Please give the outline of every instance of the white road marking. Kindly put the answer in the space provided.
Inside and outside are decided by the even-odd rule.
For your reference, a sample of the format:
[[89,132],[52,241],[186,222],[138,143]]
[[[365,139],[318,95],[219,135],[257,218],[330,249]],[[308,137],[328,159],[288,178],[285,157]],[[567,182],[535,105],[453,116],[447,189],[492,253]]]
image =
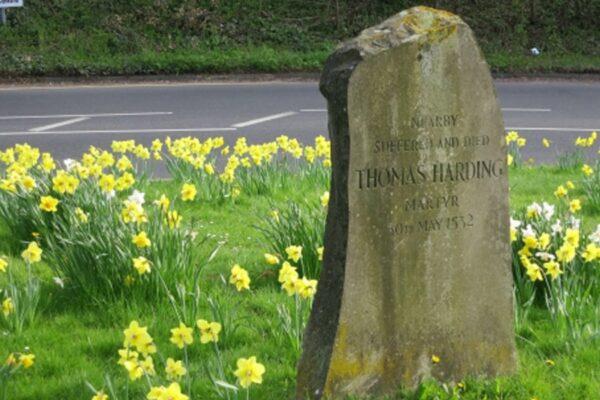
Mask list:
[[264,117],[243,122],[232,125],[230,125],[234,128],[241,128],[262,123],[265,122],[277,119],[283,118],[297,114],[297,112],[293,111],[288,111],[290,112],[286,112],[272,115]]
[[327,109],[300,109],[300,112],[327,112]]
[[172,115],[174,112],[140,112],[136,113],[113,113],[91,114],[67,114],[45,115],[31,115],[9,116],[0,116],[0,120],[9,120],[32,119],[59,119],[70,118],[85,117],[89,118],[94,117],[110,117],[133,116],[141,116],[164,115]]
[[256,86],[291,85],[306,84],[318,86],[318,78],[308,82],[298,81],[275,80],[271,81],[231,81],[226,77],[222,80],[195,82],[187,82],[141,83],[132,82],[130,83],[105,83],[101,82],[86,84],[72,84],[68,82],[62,85],[56,86],[45,86],[41,85],[27,86],[7,86],[0,83],[0,92],[5,91],[42,90],[59,90],[109,88],[107,89],[133,88],[177,87],[198,86]]
[[80,134],[98,134],[133,133],[166,133],[189,132],[207,132],[230,131],[236,131],[236,128],[187,128],[179,129],[181,128],[173,129],[134,129],[112,130],[84,130],[62,131],[38,132],[25,132],[21,131],[17,132],[0,132],[0,136],[17,136],[38,135],[43,134],[50,135],[57,134],[61,135]]
[[570,132],[589,132],[596,131],[600,130],[600,129],[596,128],[571,128],[567,127],[563,128],[559,127],[505,127],[506,130],[527,131],[547,131]]
[[52,124],[30,129],[29,131],[32,132],[41,132],[60,127],[84,121],[89,119],[89,117],[81,117],[77,118],[71,119],[68,120]]
[[539,108],[540,109],[534,108],[504,108],[500,109],[503,111],[514,112],[550,112],[553,110],[549,109],[545,109]]

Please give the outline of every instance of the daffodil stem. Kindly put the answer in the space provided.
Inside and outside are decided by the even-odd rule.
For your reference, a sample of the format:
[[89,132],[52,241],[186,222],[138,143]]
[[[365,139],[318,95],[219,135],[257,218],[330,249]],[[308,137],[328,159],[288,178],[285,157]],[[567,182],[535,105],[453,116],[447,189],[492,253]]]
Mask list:
[[[220,352],[218,346],[216,342],[213,342],[213,347],[215,354],[216,357],[218,370],[220,379],[225,382],[226,382],[223,365],[222,362]],[[230,400],[229,390],[226,389],[225,391],[227,399]]]
[[300,314],[301,310],[299,297],[296,293],[294,297],[295,311],[295,317],[294,315],[295,321],[295,346],[298,351],[300,347]]
[[7,400],[8,381],[8,379],[4,379],[3,377],[0,377],[1,387],[1,393],[0,400]]
[[192,397],[191,394],[191,375],[189,372],[190,369],[188,355],[187,347],[184,343],[184,360],[185,366],[188,372],[187,377],[188,375],[187,381],[188,389],[187,391],[190,397]]
[[179,322],[183,322],[183,321],[180,314],[176,304],[175,303],[174,297],[172,295],[161,274],[155,269],[160,281],[162,284],[165,290],[168,299],[173,308],[177,318]]
[[249,392],[249,388],[247,388],[246,391],[246,400],[249,400],[250,399]]

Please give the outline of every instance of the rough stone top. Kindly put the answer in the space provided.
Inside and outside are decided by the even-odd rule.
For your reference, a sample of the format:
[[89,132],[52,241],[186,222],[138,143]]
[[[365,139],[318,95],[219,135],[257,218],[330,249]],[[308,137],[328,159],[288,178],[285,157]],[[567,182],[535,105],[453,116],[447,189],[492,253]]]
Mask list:
[[417,6],[401,12],[384,21],[380,24],[362,31],[359,36],[342,44],[339,49],[343,50],[358,49],[363,59],[375,55],[388,49],[396,47],[403,43],[414,41],[434,43],[442,40],[454,33],[458,25],[466,25],[459,17],[449,12],[425,6]]

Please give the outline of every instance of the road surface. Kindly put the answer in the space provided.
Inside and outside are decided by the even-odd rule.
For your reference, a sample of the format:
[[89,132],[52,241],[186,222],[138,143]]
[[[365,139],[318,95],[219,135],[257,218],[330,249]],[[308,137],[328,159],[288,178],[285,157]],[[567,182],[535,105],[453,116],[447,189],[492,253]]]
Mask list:
[[[77,158],[92,145],[108,149],[112,140],[132,139],[148,145],[154,138],[193,136],[201,137],[224,136],[229,143],[239,136],[246,136],[250,143],[269,141],[281,134],[293,136],[305,143],[312,142],[315,135],[327,133],[326,102],[319,92],[317,82],[259,82],[255,83],[204,83],[148,84],[48,87],[22,87],[0,88],[0,149],[24,142],[51,152],[56,159]],[[529,141],[524,151],[525,158],[533,157],[537,162],[546,163],[555,161],[557,152],[573,149],[573,143],[577,136],[586,136],[593,130],[600,130],[600,82],[532,81],[495,81],[496,87],[503,111],[506,129],[519,131]],[[542,148],[541,140],[544,136],[552,142],[551,150]],[[594,154],[599,150],[596,145],[589,153]]]

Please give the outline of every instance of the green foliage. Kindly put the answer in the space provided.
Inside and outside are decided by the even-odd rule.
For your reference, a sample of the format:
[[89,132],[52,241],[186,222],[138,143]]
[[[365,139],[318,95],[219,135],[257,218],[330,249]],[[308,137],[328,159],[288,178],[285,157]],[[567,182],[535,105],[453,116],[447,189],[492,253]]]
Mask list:
[[[154,384],[164,384],[164,368],[167,357],[185,361],[190,374],[181,380],[183,390],[199,399],[242,398],[247,394],[235,382],[236,359],[255,355],[266,368],[263,384],[251,386],[250,399],[292,398],[295,390],[295,372],[303,330],[311,303],[297,294],[289,296],[277,287],[277,267],[266,265],[262,255],[268,251],[278,254],[280,260],[289,258],[284,249],[291,244],[303,244],[304,274],[317,276],[317,254],[308,252],[321,244],[326,210],[319,198],[327,188],[329,173],[320,163],[298,162],[295,167],[265,178],[258,169],[248,168],[245,180],[255,176],[273,184],[269,191],[244,189],[235,202],[199,201],[180,203],[180,183],[168,181],[142,182],[137,188],[146,192],[148,219],[154,221],[142,224],[156,244],[160,235],[169,235],[170,229],[164,222],[162,211],[150,201],[164,193],[184,216],[181,231],[198,230],[198,237],[184,236],[175,239],[194,243],[198,250],[190,253],[190,247],[157,247],[169,259],[175,259],[174,251],[193,254],[193,273],[180,275],[178,269],[154,267],[169,284],[157,296],[139,296],[141,301],[131,301],[136,292],[98,305],[80,301],[87,294],[44,285],[54,274],[55,264],[71,258],[80,263],[95,263],[87,258],[100,247],[87,251],[80,242],[112,240],[123,245],[103,250],[131,255],[131,237],[138,225],[121,222],[122,202],[130,192],[125,191],[109,202],[90,181],[83,182],[74,194],[62,196],[58,212],[38,215],[38,196],[51,188],[39,175],[39,192],[33,191],[26,214],[39,229],[44,261],[29,271],[15,260],[24,246],[13,249],[1,242],[0,256],[6,253],[11,275],[0,273],[0,289],[13,284],[25,288],[29,275],[38,276],[42,285],[40,314],[17,335],[3,331],[0,343],[0,364],[8,354],[35,353],[35,364],[29,369],[9,370],[0,366],[0,382],[5,397],[14,400],[40,399],[58,397],[71,400],[93,397],[86,383],[109,394],[111,399],[144,398],[149,390],[144,378],[131,382],[116,353],[123,345],[123,330],[135,319],[151,333],[159,350],[154,360],[157,375],[149,380]],[[402,390],[384,399],[470,399],[532,399],[595,398],[600,389],[596,373],[600,356],[600,319],[598,259],[589,261],[584,253],[592,240],[589,235],[600,221],[600,216],[587,199],[591,194],[584,184],[586,178],[576,169],[563,170],[555,166],[510,168],[511,198],[515,217],[523,221],[520,230],[531,224],[538,237],[560,218],[564,228],[575,226],[570,214],[582,219],[576,256],[562,266],[564,273],[554,279],[544,267],[542,280],[531,281],[518,253],[524,244],[523,231],[517,233],[515,264],[518,322],[516,334],[521,369],[514,376],[489,379],[474,376],[453,384],[424,381],[414,390]],[[218,322],[223,326],[218,343],[201,344],[195,327],[194,343],[180,350],[170,341],[170,331],[181,322],[192,328],[198,319]],[[552,201],[556,209],[551,219],[525,209],[533,202],[554,199],[553,188],[568,181],[575,183],[567,195]],[[227,281],[233,264],[246,265],[252,278],[250,289],[239,292]],[[547,249],[554,254],[567,239],[567,232],[553,235]],[[86,223],[70,212],[78,204],[89,214]],[[65,251],[67,244],[77,243],[78,252],[87,253],[85,257]],[[568,210],[572,199],[581,197],[582,210]],[[6,238],[11,228],[3,223],[0,232]],[[220,241],[216,246],[202,240],[208,236]],[[88,236],[78,237],[78,230],[89,229]],[[101,259],[117,260],[121,256],[102,255]],[[279,210],[277,221],[268,213]],[[106,220],[106,227],[93,219]],[[531,263],[541,258],[533,253]],[[260,232],[250,226],[259,224]],[[49,239],[52,234],[62,239]]]
[[[508,5],[494,0],[473,1],[433,0],[382,0],[366,2],[355,0],[287,0],[283,1],[267,0],[234,1],[224,0],[147,0],[127,1],[28,0],[23,8],[8,10],[9,25],[0,27],[0,72],[13,76],[137,74],[260,71],[317,70],[336,42],[347,38],[401,10],[416,5],[427,5],[449,10],[462,16],[474,31],[493,68],[503,71],[555,70],[597,71],[600,50],[595,16],[600,14],[600,1],[536,0],[517,0]],[[538,47],[543,53],[538,57],[528,56],[530,47]]]
[[266,245],[271,252],[283,260],[289,259],[286,250],[289,246],[302,246],[302,257],[299,261],[301,276],[312,279],[317,279],[321,269],[321,263],[318,249],[323,246],[325,226],[325,208],[313,201],[308,201],[303,204],[290,202],[284,207],[274,209],[270,216],[265,216],[262,223],[256,226],[263,236]]

